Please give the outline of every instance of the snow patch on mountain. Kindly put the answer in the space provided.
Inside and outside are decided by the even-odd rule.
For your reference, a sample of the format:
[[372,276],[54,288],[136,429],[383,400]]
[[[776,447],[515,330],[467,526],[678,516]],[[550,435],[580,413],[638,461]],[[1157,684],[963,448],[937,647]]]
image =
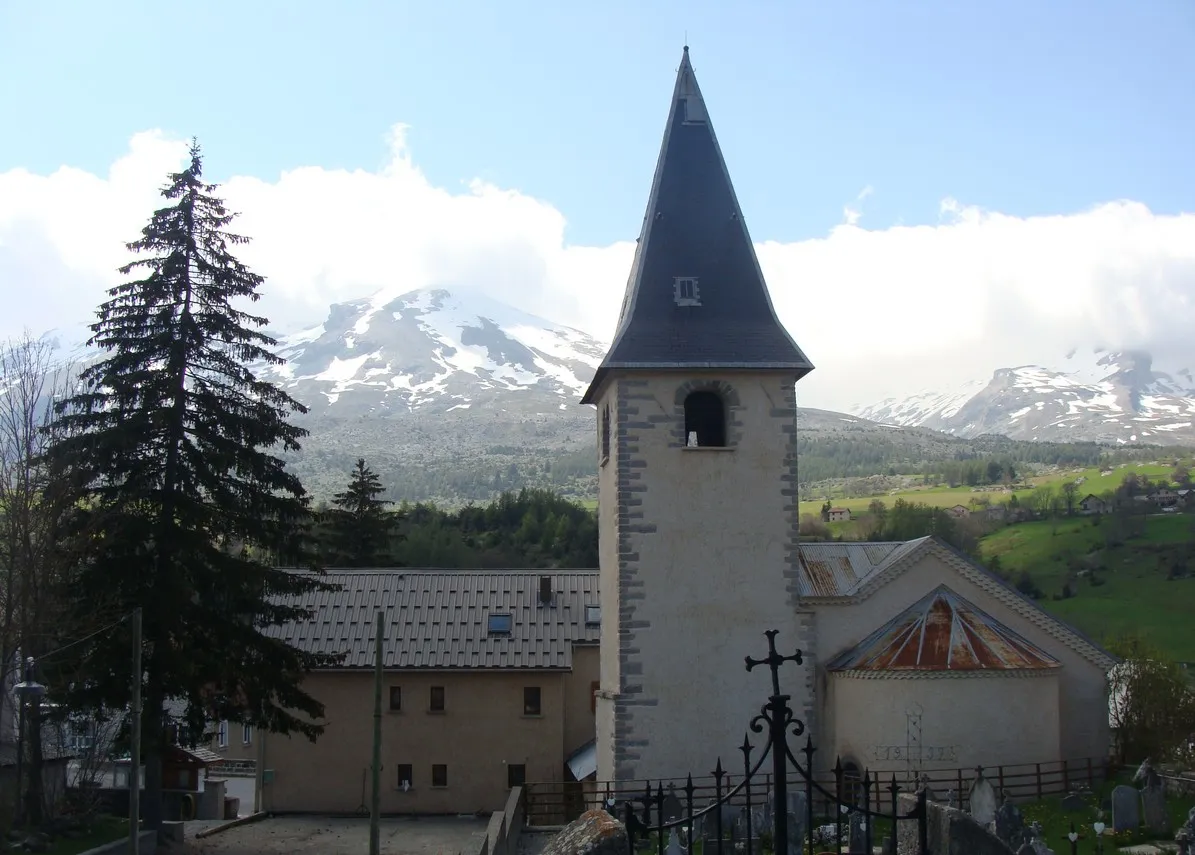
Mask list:
[[1180,366],[1156,367],[1150,355],[1142,351],[1106,352],[1070,352],[1056,369],[1033,364],[995,370],[988,383],[974,383],[961,391],[944,394],[924,393],[905,400],[889,399],[873,405],[853,408],[853,412],[867,419],[909,426],[924,426],[967,438],[992,432],[1018,439],[1068,441],[1195,443],[1192,416],[1195,412],[1195,386],[1190,369]]
[[541,412],[576,406],[606,349],[604,345],[579,330],[552,323],[479,294],[428,289],[399,294],[383,290],[369,298],[332,305],[324,323],[279,336],[278,354],[286,360],[286,365],[258,367],[261,374],[317,410],[336,404],[337,415],[363,411],[427,409],[453,411],[500,399],[501,403]]

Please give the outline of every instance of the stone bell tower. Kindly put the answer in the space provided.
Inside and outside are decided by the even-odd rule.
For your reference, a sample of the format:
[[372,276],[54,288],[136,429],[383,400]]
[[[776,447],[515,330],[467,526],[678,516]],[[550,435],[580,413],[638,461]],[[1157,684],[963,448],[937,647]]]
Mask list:
[[[814,367],[777,319],[686,48],[680,64],[660,154],[614,340],[582,402],[596,405],[599,453],[599,539],[601,611],[601,676],[597,702],[598,780],[608,781],[709,774],[718,757],[733,763],[746,728],[770,692],[767,680],[744,669],[744,656],[766,654],[765,629],[779,629],[778,643],[788,651],[804,642],[803,618],[797,616],[797,461],[795,383]],[[794,668],[793,708],[807,710],[806,681]]]

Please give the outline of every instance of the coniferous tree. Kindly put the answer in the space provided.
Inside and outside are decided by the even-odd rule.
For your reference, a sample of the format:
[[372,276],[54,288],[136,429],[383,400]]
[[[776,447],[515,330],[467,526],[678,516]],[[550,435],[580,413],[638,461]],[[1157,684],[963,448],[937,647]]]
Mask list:
[[[308,495],[275,452],[297,449],[305,431],[287,422],[289,414],[306,410],[284,392],[254,376],[250,363],[282,363],[269,349],[276,343],[259,329],[267,322],[233,306],[256,300],[263,280],[233,256],[231,248],[248,240],[226,230],[234,216],[202,179],[200,149],[193,143],[188,169],[172,175],[162,194],[170,203],[156,212],[129,250],[141,256],[120,271],[141,276],[112,288],[90,330],[103,357],[80,375],[82,391],[58,404],[53,441],[48,453],[52,473],[71,485],[75,509],[64,545],[76,568],[71,587],[80,616],[102,605],[126,614],[143,608],[143,754],[146,766],[144,819],[153,828],[162,820],[162,758],[168,699],[185,702],[191,729],[205,720],[237,720],[276,732],[299,732],[316,739],[323,706],[299,687],[305,672],[336,658],[303,653],[262,630],[306,614],[286,599],[327,586],[315,573],[286,572],[272,565],[272,556],[300,556],[310,515]],[[126,708],[130,698],[130,635],[116,630],[94,636],[82,652],[81,678],[73,683],[69,702],[77,708]]]
[[329,549],[328,560],[331,564],[350,567],[379,566],[393,563],[390,548],[400,517],[385,510],[392,502],[379,498],[385,491],[378,476],[367,467],[364,459],[358,459],[346,491],[333,495],[333,508],[327,512]]

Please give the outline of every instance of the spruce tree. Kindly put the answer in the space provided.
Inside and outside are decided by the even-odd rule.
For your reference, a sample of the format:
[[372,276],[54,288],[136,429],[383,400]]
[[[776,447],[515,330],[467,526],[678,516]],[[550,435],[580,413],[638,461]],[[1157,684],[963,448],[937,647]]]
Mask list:
[[394,563],[389,548],[396,537],[395,528],[400,520],[399,516],[385,510],[392,502],[379,498],[385,491],[378,476],[367,467],[364,458],[358,460],[346,490],[333,496],[333,508],[326,513],[329,548],[328,560],[330,564],[349,567],[380,566]]
[[[168,699],[186,702],[188,724],[219,720],[242,721],[270,731],[318,737],[323,706],[300,687],[305,673],[336,658],[303,653],[263,630],[306,614],[293,605],[296,595],[328,587],[315,572],[289,572],[273,566],[274,556],[300,557],[310,514],[308,495],[277,454],[298,449],[305,432],[287,419],[306,410],[281,390],[255,377],[251,364],[283,362],[269,350],[276,342],[259,330],[267,321],[235,307],[258,300],[262,279],[234,257],[232,248],[248,240],[227,230],[234,217],[203,178],[199,145],[192,143],[189,168],[172,175],[161,193],[168,200],[127,249],[140,256],[119,271],[132,279],[111,289],[97,313],[89,344],[99,349],[101,358],[80,374],[81,391],[59,403],[49,458],[52,473],[71,485],[76,510],[64,545],[76,568],[71,587],[79,616],[101,607],[125,614],[143,608],[143,752],[146,768],[144,819],[153,828],[162,821],[162,760]],[[130,637],[127,631],[98,633],[86,646],[67,702],[76,709],[126,709],[130,699]]]

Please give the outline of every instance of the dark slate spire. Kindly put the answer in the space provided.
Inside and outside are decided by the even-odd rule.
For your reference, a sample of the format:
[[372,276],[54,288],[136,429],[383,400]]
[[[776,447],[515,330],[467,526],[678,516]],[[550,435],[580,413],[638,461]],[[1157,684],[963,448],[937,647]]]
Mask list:
[[671,109],[614,341],[581,403],[593,403],[600,385],[610,370],[774,369],[802,376],[814,368],[777,318],[685,47],[678,74]]

